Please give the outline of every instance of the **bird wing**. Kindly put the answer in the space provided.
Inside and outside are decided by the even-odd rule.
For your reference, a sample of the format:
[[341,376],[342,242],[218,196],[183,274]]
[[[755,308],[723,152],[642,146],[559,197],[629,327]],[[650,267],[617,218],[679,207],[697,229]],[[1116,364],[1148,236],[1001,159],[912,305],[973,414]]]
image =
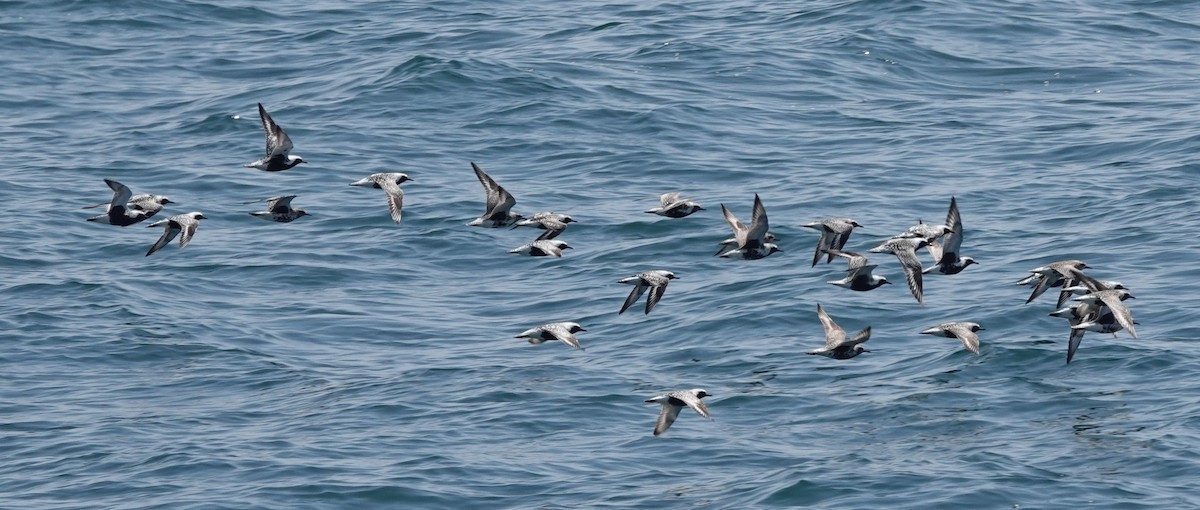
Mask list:
[[[847,242],[854,229],[853,224],[846,223],[843,229],[833,232],[834,236],[832,239],[829,247],[836,250],[842,250]],[[827,263],[832,261],[832,255],[827,259]]]
[[1134,328],[1134,322],[1130,311],[1121,300],[1118,294],[1112,291],[1103,291],[1099,293],[1100,300],[1109,308],[1117,322],[1128,331],[1135,338],[1137,338],[1136,332]]
[[471,166],[480,182],[484,188],[486,193],[486,209],[484,217],[489,217],[498,212],[507,212],[516,202],[515,198],[486,173],[476,164],[471,161]]
[[198,226],[198,221],[190,216],[174,217],[170,220],[173,227],[177,226],[182,233],[180,240],[180,247],[181,249],[188,244],[195,233]]
[[[1080,345],[1086,331],[1085,329],[1078,329],[1072,328],[1070,331],[1069,341],[1067,355],[1067,363],[1070,363]],[[1072,320],[1073,323],[1079,323],[1075,320]],[[1073,327],[1076,324],[1072,324]]]
[[836,324],[819,303],[817,309],[818,317],[823,326],[826,339],[826,349],[832,349],[837,347],[845,342],[845,332],[841,327]]
[[401,223],[404,192],[394,180],[389,177],[377,179],[378,186],[385,192],[388,202],[390,214],[395,223]]
[[963,237],[963,227],[960,213],[956,202],[956,198],[952,197],[951,203],[946,218],[945,225],[952,230],[943,236],[938,251],[935,255],[935,263],[942,263],[944,258],[951,255],[954,259],[946,262],[951,263],[957,260]]
[[673,405],[669,403],[664,403],[660,406],[662,408],[657,420],[653,434],[657,436],[665,432],[673,423],[676,419],[682,407]]
[[894,251],[894,253],[902,265],[909,289],[917,300],[919,304],[923,305],[922,273],[923,268],[911,245],[898,247]]
[[762,202],[756,193],[752,212],[751,223],[747,236],[747,242],[754,241],[755,245],[750,248],[760,246],[765,242],[765,238],[769,228],[768,218]]
[[739,249],[745,246],[749,229],[742,223],[722,204],[721,205],[723,215],[733,232]]
[[109,204],[109,209],[111,210],[119,207],[124,209],[132,196],[130,188],[114,180],[106,179],[103,181],[113,190],[114,194],[112,199]]
[[663,296],[667,287],[667,283],[664,282],[660,285],[656,285],[651,288],[646,302],[645,313],[649,314]]
[[707,408],[700,398],[696,397],[693,393],[684,391],[671,393],[673,394],[670,395],[685,403],[703,417],[707,419],[711,418]]
[[[618,314],[620,314],[627,310],[632,304],[636,302],[639,297],[644,293],[648,286],[646,285],[639,279],[624,302]],[[648,304],[647,309],[647,313],[649,313],[650,306]]]
[[665,209],[669,206],[679,201],[680,192],[671,192],[660,195],[660,206]]
[[548,331],[558,340],[574,348],[582,348],[580,343],[577,338],[569,331],[561,327],[556,326],[545,329]]
[[151,227],[165,223],[164,231],[159,238],[146,254],[147,257],[162,248],[171,242],[180,232],[180,230],[175,222],[168,220],[164,220],[164,222],[159,222],[148,226]]
[[962,342],[965,348],[974,354],[979,355],[979,350],[980,342],[976,333],[970,330],[970,328],[961,324],[954,324],[946,328],[952,333]]
[[289,137],[284,131],[271,117],[260,103],[258,103],[258,109],[260,117],[266,136],[266,156],[269,158],[281,155],[287,155],[289,151],[294,147]]
[[822,224],[819,228],[820,235],[813,258],[811,267],[815,267],[816,263],[821,259],[822,252],[833,249],[834,240],[833,238],[836,234],[832,233],[829,228]]
[[564,222],[552,219],[543,219],[540,223],[545,228],[545,232],[540,235],[536,240],[550,240],[555,238],[563,232],[567,228],[567,224]]
[[277,213],[286,213],[290,208],[290,203],[297,195],[290,195],[288,196],[279,196],[268,199],[267,211]]
[[844,341],[841,345],[845,347],[850,348],[856,345],[866,342],[870,337],[871,331],[871,327],[869,326],[854,334],[849,340]]
[[[848,259],[847,260],[847,270],[850,271],[858,270],[867,266],[868,258],[860,253],[842,251],[839,249],[832,249],[827,253]],[[871,266],[872,269],[877,266]]]

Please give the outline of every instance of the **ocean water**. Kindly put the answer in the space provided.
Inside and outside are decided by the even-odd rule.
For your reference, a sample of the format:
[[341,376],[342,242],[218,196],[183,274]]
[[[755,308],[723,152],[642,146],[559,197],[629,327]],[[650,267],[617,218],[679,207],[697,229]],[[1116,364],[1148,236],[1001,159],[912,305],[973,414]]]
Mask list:
[[[1156,508],[1200,508],[1200,307],[1197,303],[1200,3],[1180,1],[1109,1],[515,2],[0,0],[0,209],[0,507],[7,508]],[[862,252],[919,220],[940,221],[952,195],[959,201],[965,229],[963,252],[981,263],[956,276],[928,276],[923,307],[899,284],[860,294],[823,283],[843,275],[843,262],[808,267],[817,234],[801,224],[833,215],[862,222],[846,248]],[[1066,258],[1084,259],[1097,278],[1121,280],[1132,291],[1139,338],[1088,333],[1073,363],[1065,365],[1067,324],[1051,316],[1053,292],[1026,306],[1028,288],[1011,285],[1034,266]],[[159,217],[199,210],[207,216],[190,245],[143,256],[161,230],[91,224],[81,207],[110,199],[104,177],[175,200]],[[483,193],[468,162],[477,162],[518,198],[517,212],[561,211],[578,219],[561,237],[575,247],[560,259],[508,255],[536,232],[463,226],[483,211]],[[752,262],[711,256],[728,233],[719,203],[746,220],[757,192],[785,252]],[[256,102],[263,102],[309,163],[279,174],[241,168],[263,151]],[[804,354],[823,343],[817,302],[849,331],[872,325],[871,352],[844,362]],[[615,280],[650,268],[678,274],[653,314],[616,313],[629,289]],[[642,401],[666,390],[707,388],[712,422],[685,409],[667,434],[651,436],[658,408]],[[381,191],[346,186],[371,172],[408,172],[404,222],[392,224]],[[512,338],[528,327],[562,319],[583,323],[582,351]],[[981,356],[918,331],[948,319],[983,323]],[[313,214],[288,225],[256,220],[247,201],[284,193]],[[695,198],[707,209],[682,220],[644,214],[668,190]],[[904,281],[894,256],[871,255],[880,275]]]

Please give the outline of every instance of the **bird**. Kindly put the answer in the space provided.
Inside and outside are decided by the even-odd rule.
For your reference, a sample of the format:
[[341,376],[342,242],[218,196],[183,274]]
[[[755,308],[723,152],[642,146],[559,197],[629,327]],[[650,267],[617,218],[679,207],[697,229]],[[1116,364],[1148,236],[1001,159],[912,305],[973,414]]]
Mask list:
[[246,167],[272,172],[287,170],[306,161],[297,155],[289,155],[290,150],[294,147],[290,138],[286,133],[271,117],[262,105],[258,102],[258,110],[266,138],[266,156],[244,166]]
[[565,241],[552,239],[543,239],[539,239],[509,251],[509,253],[533,256],[548,256],[561,257],[564,249],[573,249]]
[[703,209],[704,208],[690,199],[679,199],[680,192],[663,193],[660,197],[660,206],[645,211],[645,212],[671,218],[683,218]]
[[508,226],[522,219],[522,215],[510,211],[516,203],[516,199],[475,163],[471,162],[471,166],[486,193],[486,209],[483,215],[467,224],[469,226],[478,226],[486,228],[496,228]]
[[923,238],[916,237],[912,238],[894,237],[867,251],[875,253],[889,253],[895,255],[900,262],[905,273],[906,281],[911,292],[919,304],[923,305],[922,270],[922,265],[916,254],[915,250],[928,245],[928,241]]
[[648,288],[651,294],[646,298],[645,314],[649,314],[663,296],[670,280],[679,278],[673,272],[664,270],[645,271],[620,280],[616,283],[629,284],[635,285],[617,314],[621,314],[629,308]]
[[575,333],[587,331],[581,325],[575,322],[554,322],[535,327],[527,330],[514,337],[517,338],[527,338],[530,343],[536,345],[549,341],[559,341],[574,348],[583,349],[579,341],[574,334]]
[[645,403],[657,403],[661,405],[661,410],[654,429],[653,435],[658,436],[665,432],[673,424],[682,408],[686,406],[691,408],[704,418],[711,419],[708,409],[701,399],[713,395],[702,388],[674,391],[648,399]]
[[843,279],[827,281],[827,283],[856,291],[869,291],[891,282],[884,277],[871,273],[877,266],[867,264],[868,258],[856,252],[847,252],[835,249],[825,250],[829,254],[846,258],[848,262],[847,275]]
[[571,216],[564,214],[552,212],[541,212],[529,217],[516,222],[511,228],[513,229],[524,226],[532,226],[546,231],[536,239],[540,240],[550,240],[555,238],[567,228],[567,224],[577,222]]
[[[1083,270],[1090,268],[1083,261],[1071,259],[1053,262],[1030,270],[1030,275],[1017,282],[1018,285],[1028,285],[1036,282],[1030,296],[1025,303],[1028,304],[1052,287],[1074,287]],[[1072,293],[1061,291],[1056,307],[1060,309]]]
[[985,329],[978,324],[971,322],[946,322],[919,332],[922,334],[926,334],[942,336],[948,338],[958,338],[966,349],[977,355],[980,353],[980,343],[977,332]]
[[[736,246],[738,242],[737,237],[731,237],[718,242],[721,246],[718,251],[714,256],[720,256],[728,251],[735,251],[737,250]],[[764,240],[771,243],[777,239],[773,233],[769,232],[764,235]]]
[[[1097,290],[1083,296],[1074,298],[1074,300],[1095,305],[1102,305],[1110,310],[1116,322],[1130,333],[1132,337],[1137,338],[1131,311],[1122,301],[1135,298],[1127,289],[1107,289],[1105,290]],[[1072,326],[1073,329],[1086,329],[1096,323],[1095,319]]]
[[1103,333],[1112,333],[1115,337],[1117,332],[1124,329],[1117,321],[1113,313],[1106,307],[1092,303],[1081,303],[1083,302],[1049,313],[1050,316],[1060,317],[1069,320],[1070,330],[1066,363],[1070,363],[1079,347],[1086,331],[1093,331]]
[[368,186],[381,189],[386,193],[391,217],[396,224],[400,223],[403,203],[404,193],[399,184],[413,180],[403,173],[376,173],[350,184],[352,186]]
[[928,245],[928,249],[933,256],[934,265],[922,271],[923,275],[933,272],[949,275],[958,274],[968,266],[977,263],[971,256],[961,256],[960,249],[963,238],[963,229],[961,217],[955,197],[952,197],[946,220],[945,227],[950,230],[941,237],[940,242],[934,240]]
[[283,223],[289,223],[303,216],[310,215],[304,208],[291,208],[290,203],[297,195],[288,195],[286,196],[278,196],[267,199],[267,207],[265,211],[261,211],[249,212],[250,215],[261,218],[265,220]]
[[196,231],[200,220],[207,219],[201,212],[191,212],[170,217],[150,224],[148,228],[163,226],[164,232],[146,254],[148,256],[161,249],[182,233],[179,245],[181,250],[187,245]]
[[845,330],[836,324],[819,303],[817,304],[817,313],[824,329],[826,341],[825,346],[808,352],[811,355],[821,355],[835,359],[843,360],[852,358],[864,352],[871,352],[862,345],[870,339],[871,330],[869,326],[856,333],[853,337],[847,339]]
[[805,227],[814,229],[820,232],[820,237],[813,257],[812,266],[813,268],[819,260],[823,252],[829,254],[827,263],[832,261],[834,255],[827,250],[842,250],[855,227],[863,226],[850,218],[829,218],[801,225]]
[[147,194],[141,194],[134,196],[128,187],[114,180],[104,178],[104,182],[114,191],[111,201],[84,207],[84,209],[96,208],[102,206],[107,206],[106,213],[88,218],[87,221],[116,225],[124,227],[140,222],[153,216],[163,209],[164,205],[174,203],[164,196]]
[[768,256],[773,253],[782,251],[778,246],[766,240],[769,224],[765,208],[758,194],[755,194],[755,199],[752,211],[752,220],[749,226],[745,225],[732,214],[725,205],[721,204],[722,211],[725,219],[733,231],[736,242],[736,248],[720,253],[718,256],[728,258],[737,257],[747,259],[760,259]]

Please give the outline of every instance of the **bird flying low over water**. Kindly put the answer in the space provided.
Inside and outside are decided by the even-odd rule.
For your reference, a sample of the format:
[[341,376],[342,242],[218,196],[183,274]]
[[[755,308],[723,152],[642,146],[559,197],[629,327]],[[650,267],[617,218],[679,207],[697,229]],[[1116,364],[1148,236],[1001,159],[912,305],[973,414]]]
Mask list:
[[658,436],[665,432],[675,421],[683,407],[689,407],[706,419],[711,419],[708,409],[701,399],[712,395],[703,389],[697,388],[695,389],[675,391],[654,397],[645,401],[647,403],[657,403],[661,405],[661,410],[653,432],[653,436]]
[[545,230],[545,232],[536,239],[540,240],[548,240],[553,239],[564,231],[569,223],[577,222],[570,215],[552,212],[539,212],[530,217],[515,222],[512,229],[525,226],[530,226]]
[[645,314],[649,314],[664,294],[670,280],[678,278],[671,271],[661,270],[643,272],[633,276],[621,279],[616,283],[629,284],[635,285],[617,314],[621,314],[625,311],[649,288],[651,294],[646,298]]
[[542,239],[540,238],[532,242],[509,251],[509,253],[525,255],[537,257],[546,256],[561,257],[564,249],[574,249],[564,241],[555,239]]
[[812,262],[813,268],[824,253],[828,253],[827,263],[832,261],[834,255],[833,251],[842,250],[849,238],[854,228],[863,226],[849,218],[830,218],[802,225],[803,227],[815,229],[821,233]]
[[[1024,285],[1035,284],[1034,288],[1026,302],[1026,305],[1041,295],[1051,287],[1074,287],[1082,274],[1082,270],[1089,267],[1083,261],[1071,259],[1053,262],[1030,270],[1030,275],[1017,282],[1017,285]],[[1071,292],[1060,292],[1056,307],[1060,309],[1070,296]]]
[[511,225],[524,218],[519,214],[510,211],[515,204],[517,199],[472,161],[471,166],[484,189],[486,194],[486,208],[484,214],[466,225],[471,226],[478,226],[486,228],[497,228]]
[[290,138],[286,133],[270,116],[262,105],[258,102],[258,110],[261,122],[265,132],[266,140],[266,153],[264,157],[244,166],[246,167],[272,172],[287,170],[306,161],[297,155],[289,155],[290,150],[294,147]]
[[176,236],[180,236],[180,249],[184,248],[189,242],[195,233],[200,220],[207,219],[201,212],[192,212],[178,215],[149,224],[148,228],[163,226],[165,231],[145,255],[148,256],[162,248],[172,241]]
[[924,238],[916,237],[909,238],[901,237],[894,237],[868,251],[875,253],[889,253],[895,255],[900,262],[904,271],[909,289],[919,304],[923,305],[922,270],[922,265],[916,254],[917,249],[927,246],[928,242]]
[[964,347],[969,351],[976,355],[980,354],[980,341],[976,333],[984,329],[979,324],[971,322],[946,322],[922,331],[919,333],[959,339]]
[[113,197],[109,202],[83,207],[86,209],[107,206],[104,214],[88,218],[87,221],[123,226],[135,224],[151,217],[160,212],[165,204],[173,203],[166,196],[146,194],[133,195],[131,189],[115,180],[103,179],[113,192]]
[[970,256],[961,256],[960,250],[963,237],[963,228],[962,221],[955,197],[952,197],[944,227],[946,231],[939,240],[930,241],[928,248],[934,260],[934,265],[922,271],[924,275],[933,272],[942,274],[951,275],[961,272],[969,265],[978,263]]
[[867,264],[868,258],[856,252],[846,252],[839,250],[824,250],[828,254],[846,258],[848,264],[846,277],[839,280],[832,280],[827,283],[856,291],[868,291],[890,283],[885,277],[875,275],[871,272],[878,266]]
[[267,207],[265,211],[257,211],[248,213],[251,215],[265,220],[283,223],[289,223],[303,216],[310,215],[304,208],[291,208],[290,203],[297,195],[288,195],[286,196],[278,196],[267,199]]
[[721,203],[721,207],[725,219],[733,231],[737,247],[718,254],[718,256],[728,258],[759,259],[766,257],[773,253],[782,251],[778,246],[767,241],[769,224],[765,208],[758,194],[756,194],[752,212],[752,220],[749,226],[745,225]]
[[527,330],[514,337],[517,338],[527,338],[530,343],[536,345],[549,341],[559,341],[573,348],[582,349],[580,342],[575,336],[574,333],[587,331],[580,324],[573,322],[554,322],[535,327]]
[[700,205],[694,202],[690,199],[679,199],[680,192],[663,193],[660,197],[660,206],[645,211],[645,212],[671,218],[680,218],[688,216],[703,209]]
[[819,303],[817,309],[818,317],[823,326],[826,342],[823,347],[808,352],[808,354],[819,355],[841,360],[853,358],[864,352],[870,352],[862,344],[869,340],[872,329],[868,326],[848,339],[845,330],[836,324]]
[[366,186],[381,189],[386,193],[390,214],[393,220],[397,224],[401,222],[404,193],[399,184],[413,180],[403,173],[376,173],[350,184],[352,186]]

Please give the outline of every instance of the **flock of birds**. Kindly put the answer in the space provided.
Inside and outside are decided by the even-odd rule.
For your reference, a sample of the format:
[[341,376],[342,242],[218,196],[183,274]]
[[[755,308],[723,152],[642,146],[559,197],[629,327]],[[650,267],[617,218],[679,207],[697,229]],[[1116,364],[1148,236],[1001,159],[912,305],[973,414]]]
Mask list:
[[[1098,280],[1082,272],[1089,267],[1080,260],[1063,260],[1035,268],[1017,284],[1034,286],[1027,304],[1052,288],[1060,288],[1056,309],[1051,315],[1069,320],[1068,364],[1074,357],[1086,331],[1115,334],[1125,329],[1136,339],[1133,316],[1123,301],[1133,297],[1120,282]],[[867,251],[894,255],[901,265],[909,292],[923,306],[923,276],[929,274],[956,275],[977,261],[961,254],[964,227],[956,199],[952,196],[945,222],[939,226],[920,222]],[[559,257],[572,246],[557,238],[575,220],[567,214],[544,212],[525,217],[512,211],[517,199],[472,161],[471,165],[486,194],[486,212],[466,225],[484,228],[533,227],[544,231],[536,239],[509,252],[517,255]],[[830,218],[802,225],[821,233],[811,262],[814,268],[823,257],[828,264],[836,258],[847,259],[846,277],[826,283],[860,292],[870,291],[892,282],[872,272],[877,268],[861,253],[844,250],[854,228],[862,226],[850,218]],[[774,241],[764,204],[756,193],[749,226],[738,219],[723,203],[720,209],[734,236],[721,241],[717,257],[755,260],[783,251]],[[110,201],[84,208],[107,206],[105,213],[87,219],[95,222],[127,227],[152,217],[173,202],[163,195],[133,194],[130,188],[109,178],[104,181],[114,193]],[[270,172],[284,171],[306,162],[299,156],[290,154],[294,143],[260,103],[257,108],[266,136],[266,155],[244,166]],[[849,337],[819,303],[816,311],[825,333],[826,344],[808,353],[845,361],[868,351],[864,346],[872,334],[869,326]],[[653,435],[665,433],[685,406],[707,419],[711,416],[702,399],[712,395],[701,388],[668,392],[645,401],[662,405]],[[634,286],[617,313],[624,313],[648,292],[643,313],[649,314],[662,299],[670,281],[677,278],[672,271],[651,270],[621,279],[616,282]],[[164,227],[161,235],[145,254],[150,256],[178,237],[180,249],[190,243],[204,214],[191,211],[151,223],[148,227]],[[375,173],[349,185],[383,189],[393,222],[401,223],[404,193],[400,185],[413,179],[403,173]],[[576,322],[555,322],[534,327],[515,336],[535,344],[556,341],[581,350],[582,346],[575,334],[586,330]],[[958,339],[966,350],[979,355],[981,325],[973,322],[944,322],[919,333]],[[265,220],[287,223],[309,214],[304,209],[291,207],[294,195],[268,198],[266,210],[248,213]],[[644,212],[670,218],[683,218],[705,209],[700,205],[675,193],[661,194],[659,205]],[[932,265],[924,268],[917,251],[924,247],[932,257]]]

